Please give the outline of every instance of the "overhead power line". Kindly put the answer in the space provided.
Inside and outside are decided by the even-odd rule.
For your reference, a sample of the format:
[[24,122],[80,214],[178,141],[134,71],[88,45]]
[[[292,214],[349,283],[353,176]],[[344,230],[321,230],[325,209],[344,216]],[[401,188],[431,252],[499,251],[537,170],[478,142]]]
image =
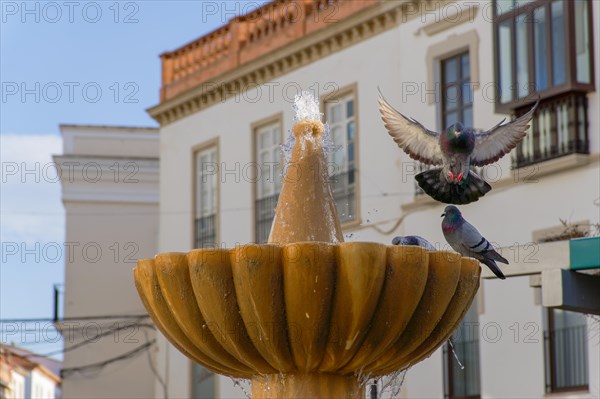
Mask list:
[[104,337],[125,329],[129,329],[133,327],[137,327],[155,329],[153,324],[132,323],[121,326],[119,326],[107,330],[98,335],[92,337],[67,347],[54,351],[42,354],[31,353],[22,357],[32,358],[41,357],[50,357],[55,355],[62,354],[81,347],[90,344],[98,342],[98,338]]
[[146,350],[156,342],[155,339],[151,341],[141,345],[134,349],[121,355],[99,362],[81,366],[68,368],[63,368],[61,371],[61,377],[64,378],[69,376],[69,375],[89,369],[98,369],[100,370],[110,364],[130,358],[134,357],[139,354]]
[[62,322],[74,321],[97,320],[102,320],[125,319],[136,319],[149,318],[149,315],[145,314],[139,314],[137,315],[115,315],[93,316],[67,317],[56,320],[52,318],[41,318],[19,319],[0,319],[0,323],[23,323],[46,322],[55,322],[59,323]]

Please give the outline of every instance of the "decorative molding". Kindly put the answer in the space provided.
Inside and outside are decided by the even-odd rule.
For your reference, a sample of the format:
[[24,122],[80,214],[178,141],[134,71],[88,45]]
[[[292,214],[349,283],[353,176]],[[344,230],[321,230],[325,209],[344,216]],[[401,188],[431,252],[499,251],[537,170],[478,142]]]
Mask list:
[[96,157],[71,155],[54,156],[54,161],[59,172],[62,189],[62,202],[123,203],[159,204],[159,161],[155,158]]
[[473,90],[477,90],[480,84],[479,65],[479,36],[476,30],[472,30],[458,35],[454,34],[448,36],[445,40],[430,46],[427,51],[426,57],[427,79],[427,92],[435,93],[435,95],[427,95],[427,104],[430,105],[437,101],[433,101],[441,96],[440,78],[441,72],[440,60],[453,56],[467,50],[469,51],[470,70],[472,86]]
[[[570,169],[588,165],[600,161],[600,153],[592,154],[578,154],[576,153],[552,159],[515,169],[512,170],[513,180],[518,181],[519,179],[525,181],[533,179],[535,181],[540,177],[553,174],[561,173]],[[531,179],[527,178],[531,175]]]
[[467,22],[473,22],[477,14],[479,8],[479,4],[467,3],[465,8],[460,8],[461,4],[457,3],[455,4],[459,8],[456,13],[449,15],[444,15],[443,18],[439,19],[420,28],[415,33],[418,37],[422,31],[428,36],[432,36],[439,33]]

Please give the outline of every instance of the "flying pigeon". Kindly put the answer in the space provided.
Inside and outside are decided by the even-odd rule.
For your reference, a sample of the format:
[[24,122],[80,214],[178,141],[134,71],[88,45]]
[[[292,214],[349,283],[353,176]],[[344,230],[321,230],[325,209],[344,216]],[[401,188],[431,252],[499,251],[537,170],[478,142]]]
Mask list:
[[498,253],[495,250],[488,240],[483,237],[475,227],[465,220],[457,207],[449,204],[444,210],[443,216],[442,227],[443,233],[446,240],[453,249],[462,255],[472,257],[489,267],[492,272],[500,279],[505,279],[504,275],[497,265],[496,261],[503,263],[508,264],[508,261]]
[[424,248],[428,250],[434,251],[437,249],[425,239],[419,236],[396,236],[392,241],[392,245],[402,245],[419,246]]
[[504,120],[487,131],[479,131],[464,126],[459,122],[452,125],[442,134],[429,130],[417,121],[401,114],[388,103],[380,92],[379,107],[385,127],[399,147],[413,159],[429,165],[440,166],[417,174],[415,178],[422,189],[430,196],[440,202],[452,204],[467,204],[477,200],[491,190],[491,186],[470,169],[471,167],[482,166],[495,162],[508,153],[524,138],[539,101],[525,114],[511,122],[503,124]]

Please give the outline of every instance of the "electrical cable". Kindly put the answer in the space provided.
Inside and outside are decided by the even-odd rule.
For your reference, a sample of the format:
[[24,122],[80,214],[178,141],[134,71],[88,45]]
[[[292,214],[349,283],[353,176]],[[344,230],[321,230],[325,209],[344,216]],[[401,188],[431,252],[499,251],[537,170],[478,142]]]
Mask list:
[[[163,389],[163,391],[164,399],[168,399],[168,389],[167,385],[163,379],[158,372],[159,371],[155,368],[150,350],[148,350],[147,353],[147,357],[150,368],[159,383]],[[146,341],[147,342],[149,342],[149,338],[146,330],[143,330]]]
[[155,329],[154,325],[148,324],[133,323],[107,330],[98,335],[97,335],[92,338],[86,339],[71,346],[62,349],[47,353],[43,354],[39,354],[33,353],[22,356],[27,358],[44,357],[48,357],[67,352],[95,342],[100,338],[111,334],[115,332],[134,327],[139,327],[146,328]]
[[137,314],[139,315],[115,315],[93,316],[67,317],[57,320],[51,318],[13,319],[0,319],[0,324],[5,323],[23,323],[46,322],[54,322],[59,323],[67,321],[99,320],[126,319],[149,318],[149,315]]
[[136,348],[130,351],[115,357],[99,362],[86,365],[68,368],[63,368],[61,371],[61,378],[64,378],[68,376],[77,372],[81,372],[88,369],[98,368],[100,370],[110,364],[133,357],[146,350],[156,342],[156,339],[139,346]]

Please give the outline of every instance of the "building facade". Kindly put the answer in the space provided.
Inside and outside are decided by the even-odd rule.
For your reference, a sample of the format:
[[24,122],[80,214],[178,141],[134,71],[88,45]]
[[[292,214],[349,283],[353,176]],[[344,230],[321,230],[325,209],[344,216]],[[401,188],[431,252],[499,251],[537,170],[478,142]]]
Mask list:
[[159,143],[158,129],[108,126],[60,125],[63,142],[63,155],[53,157],[60,170],[62,197],[66,215],[64,304],[63,317],[55,323],[62,335],[64,344],[63,398],[89,398],[108,397],[131,398],[154,397],[154,373],[155,333],[134,287],[132,270],[138,258],[151,257],[157,252],[158,222],[158,197]]
[[1,344],[0,349],[0,399],[21,399],[25,398],[48,399],[61,398],[61,383],[60,372],[62,364],[58,361],[50,358],[39,356],[27,350],[10,345]]
[[[486,270],[475,302],[454,338],[454,353],[447,345],[407,372],[399,397],[537,398],[559,392],[578,397],[598,397],[600,390],[600,351],[597,322],[580,314],[544,308],[533,281],[543,268],[568,266],[568,247],[564,242],[551,242],[562,218],[585,226],[599,223],[600,140],[597,91],[599,8],[598,2],[557,0],[469,2],[429,1],[272,1],[269,3],[178,49],[162,54],[161,102],[147,111],[160,123],[160,252],[181,251],[216,245],[230,247],[246,243],[266,241],[281,183],[282,156],[279,149],[289,136],[293,121],[292,100],[303,89],[318,97],[334,143],[340,149],[330,154],[331,185],[347,240],[390,243],[395,235],[421,234],[441,249],[447,248],[440,226],[443,206],[416,189],[413,176],[425,167],[411,160],[392,142],[381,121],[378,109],[378,86],[393,106],[435,131],[457,121],[486,130],[508,117],[520,115],[541,99],[528,135],[517,149],[496,163],[479,171],[494,189],[481,200],[461,208],[464,214],[512,263],[503,269],[510,278],[499,282]],[[244,397],[244,393],[227,378],[214,376],[190,362],[161,337],[157,370],[167,382],[168,397]]]

